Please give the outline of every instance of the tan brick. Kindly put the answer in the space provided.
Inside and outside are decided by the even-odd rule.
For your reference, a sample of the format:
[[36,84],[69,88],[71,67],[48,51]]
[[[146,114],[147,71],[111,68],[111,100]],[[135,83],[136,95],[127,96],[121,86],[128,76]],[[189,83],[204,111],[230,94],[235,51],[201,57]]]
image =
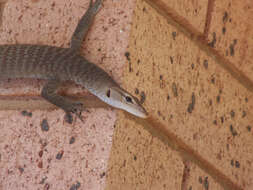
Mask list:
[[[212,175],[208,178],[210,181],[210,186],[221,187],[213,180],[218,180],[224,187],[232,182],[231,188],[251,189],[253,179],[252,160],[253,162],[252,117],[251,111],[253,104],[252,94],[248,91],[226,71],[218,65],[195,44],[186,37],[174,27],[168,24],[166,19],[145,3],[141,1],[137,1],[133,22],[129,48],[130,58],[124,77],[125,85],[131,93],[137,92],[140,99],[145,98],[144,104],[147,108],[153,120],[157,120],[164,126],[166,126],[166,130],[178,137],[188,146],[188,149],[180,150],[180,144],[177,144],[179,152],[185,151],[189,153],[194,150],[199,154],[194,154],[193,161],[201,166],[202,158],[211,164],[205,168],[205,174],[198,174],[203,176]],[[138,176],[134,170],[138,171],[145,166],[143,161],[141,165],[134,165],[133,161],[128,164],[133,167],[130,171],[134,171],[124,178],[124,176],[115,176],[122,171],[120,166],[109,168],[115,173],[109,176],[109,182],[115,185],[119,181],[125,180],[137,184],[141,181],[136,179]],[[122,155],[130,155],[127,150],[123,151],[118,148],[119,142],[115,141],[113,155],[121,153],[116,157],[112,157],[111,163],[117,163],[117,160],[123,160]],[[152,154],[143,147],[139,147],[138,152],[142,152],[143,157],[147,157]],[[141,137],[145,132],[139,128],[137,124],[132,124],[140,130],[138,140],[146,137]],[[122,134],[118,132],[115,138],[123,137],[126,133]],[[124,121],[119,125],[122,129],[128,121]],[[215,176],[213,171],[219,171],[220,176]],[[151,174],[145,174],[146,178],[150,178]],[[198,176],[194,171],[192,176]],[[179,171],[174,167],[174,172]],[[131,131],[133,127],[126,131]]]
[[145,130],[141,124],[129,118],[125,118],[123,114],[120,114],[120,118],[117,122],[113,140],[113,145],[108,168],[107,185],[107,189],[118,189],[122,190],[133,189],[139,190],[150,189],[180,189],[181,185],[181,180],[183,165],[181,159],[177,153],[173,151],[165,144],[159,140],[159,138],[153,136]]
[[[210,176],[196,165],[191,163],[188,163],[187,166],[184,171],[184,178],[185,178],[183,183],[182,184],[182,189],[191,190],[197,189],[198,190],[207,190],[212,189],[219,190],[223,190],[225,189]],[[188,172],[188,176],[187,174]]]
[[181,16],[183,17],[191,24],[201,32],[203,32],[204,31],[206,14],[207,8],[208,0],[200,0],[202,1],[194,0],[191,1],[187,0],[179,0],[175,1],[167,0],[160,0],[164,3],[171,8]]

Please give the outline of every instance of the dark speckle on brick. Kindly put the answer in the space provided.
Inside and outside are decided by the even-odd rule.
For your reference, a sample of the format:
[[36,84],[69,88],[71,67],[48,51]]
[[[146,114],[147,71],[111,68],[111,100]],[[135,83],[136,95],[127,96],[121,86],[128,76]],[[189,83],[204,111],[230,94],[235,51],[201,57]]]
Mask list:
[[196,94],[192,93],[191,102],[188,106],[187,111],[190,113],[192,113],[193,109],[194,110],[196,98],[195,99],[195,95]]
[[129,62],[129,72],[132,72],[133,71],[131,62]]
[[214,85],[215,81],[215,79],[216,78],[212,77],[211,81]]
[[208,69],[208,60],[205,59],[203,63],[205,69]]
[[222,28],[222,32],[224,36],[226,32],[226,27],[225,26]]
[[25,110],[20,113],[24,116],[31,117],[32,117],[32,112],[29,112]]
[[100,178],[102,178],[107,174],[104,172],[100,174]]
[[164,80],[163,79],[163,75],[160,75],[160,87],[161,89],[165,88],[165,84],[166,85]]
[[139,58],[137,61],[137,64],[141,64],[139,63],[141,62]]
[[177,87],[174,81],[172,84],[172,91],[174,95],[174,97],[177,97],[178,95]]
[[125,52],[125,56],[127,60],[129,63],[129,72],[132,72],[133,70],[131,65],[130,54],[129,52]]
[[211,42],[207,44],[211,47],[214,47],[216,43],[216,34],[217,33],[213,32],[213,38]]
[[223,23],[226,23],[228,20],[228,14],[225,10],[223,17],[222,21],[223,19]]
[[67,123],[72,124],[73,122],[73,117],[71,113],[66,113],[64,117],[64,119]]
[[234,160],[231,160],[230,162],[231,166],[234,166]]
[[128,61],[130,61],[130,53],[129,52],[125,52],[125,56]]
[[170,99],[170,95],[168,93],[167,98],[168,102]]
[[240,168],[240,164],[239,161],[235,161],[235,166],[236,168]]
[[40,150],[38,154],[40,158],[41,157],[43,156],[43,150]]
[[64,151],[63,150],[59,152],[58,152],[56,156],[56,159],[60,160],[62,158]]
[[71,137],[69,143],[69,144],[73,144],[75,141],[75,137]]
[[78,190],[79,189],[81,185],[80,182],[77,181],[75,185],[74,183],[70,188],[70,190]]
[[177,35],[177,33],[175,31],[173,32],[172,33],[173,40],[175,40]]
[[191,64],[191,68],[194,69],[194,64]]
[[224,116],[220,117],[221,123],[224,123],[224,117],[222,117]]
[[38,163],[38,168],[43,168],[43,163],[44,162],[40,161]]
[[204,189],[207,190],[209,189],[209,186],[208,177],[205,177],[203,185],[204,185]]
[[135,94],[138,95],[139,93],[139,89],[137,88],[135,88]]
[[140,100],[140,104],[143,104],[145,102],[146,96],[144,92],[145,91],[141,91],[140,95],[141,99]]
[[174,57],[170,56],[170,61],[172,65],[173,63],[173,58]]
[[251,126],[249,125],[246,127],[249,132],[251,131]]
[[242,118],[246,117],[247,114],[246,111],[243,110],[242,113]]
[[248,98],[246,96],[245,98],[245,102],[247,103],[248,102]]
[[220,102],[220,98],[219,94],[216,98],[217,103],[219,103]]
[[237,41],[235,38],[232,44],[230,44],[229,48],[231,57],[232,56],[234,56],[235,50],[234,51],[234,47],[237,43]]
[[238,134],[236,130],[234,129],[233,125],[230,125],[230,130],[233,136],[237,136]]
[[229,47],[230,53],[231,54],[229,55],[234,56],[234,45],[232,44],[231,43]]
[[134,155],[134,159],[136,162],[137,158],[136,155]]
[[217,120],[214,120],[213,123],[215,125],[217,125]]
[[43,119],[41,125],[42,132],[43,131],[49,131],[49,127],[48,123],[46,119]]
[[234,118],[235,114],[235,113],[232,109],[230,113],[231,118]]
[[24,168],[22,167],[18,167],[19,170],[21,174],[24,172]]
[[157,112],[157,113],[164,121],[165,119],[165,115],[164,117],[159,109]]
[[203,177],[199,176],[199,183],[202,184],[203,182],[202,178]]

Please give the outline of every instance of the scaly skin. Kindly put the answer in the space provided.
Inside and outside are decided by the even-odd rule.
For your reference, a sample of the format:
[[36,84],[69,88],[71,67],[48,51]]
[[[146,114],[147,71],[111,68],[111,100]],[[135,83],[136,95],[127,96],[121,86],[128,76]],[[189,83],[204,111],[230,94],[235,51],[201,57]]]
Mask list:
[[0,64],[1,78],[27,78],[48,79],[52,79],[59,80],[63,82],[68,81],[73,81],[81,85],[90,90],[95,89],[99,86],[109,83],[112,85],[116,84],[110,76],[103,70],[94,64],[89,62],[83,57],[78,53],[70,48],[63,48],[43,45],[26,45],[22,44],[20,45],[4,45],[0,46]]

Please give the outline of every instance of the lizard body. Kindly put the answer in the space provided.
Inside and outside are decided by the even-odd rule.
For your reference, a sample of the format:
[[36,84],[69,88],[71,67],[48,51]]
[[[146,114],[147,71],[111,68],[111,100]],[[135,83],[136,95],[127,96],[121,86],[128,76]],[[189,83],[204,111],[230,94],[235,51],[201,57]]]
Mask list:
[[73,113],[77,115],[82,121],[81,112],[83,108],[81,103],[70,100],[65,97],[61,96],[57,93],[58,88],[66,81],[72,81],[86,88],[90,92],[111,106],[122,109],[139,117],[145,118],[147,117],[147,113],[136,98],[123,89],[103,70],[99,67],[85,59],[80,53],[81,44],[89,29],[93,20],[101,5],[102,0],[96,0],[93,4],[91,0],[90,5],[88,9],[79,22],[72,37],[70,48],[65,48],[43,45],[19,44],[21,45],[0,45],[0,63],[1,79],[10,78],[31,78],[44,79],[48,80],[47,84],[43,87],[41,94],[46,100],[62,109],[68,114]]

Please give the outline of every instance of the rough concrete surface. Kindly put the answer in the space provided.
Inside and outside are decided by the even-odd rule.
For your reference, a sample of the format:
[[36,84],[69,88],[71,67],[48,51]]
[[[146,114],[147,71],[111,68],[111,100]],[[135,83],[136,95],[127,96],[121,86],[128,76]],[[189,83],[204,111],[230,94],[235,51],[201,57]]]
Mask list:
[[[252,120],[253,116],[251,112],[253,104],[252,93],[245,88],[192,41],[183,34],[178,28],[168,24],[166,18],[144,1],[137,1],[134,14],[129,47],[129,56],[124,75],[125,87],[140,98],[150,114],[150,119],[145,122],[127,121],[134,118],[122,115],[117,123],[108,170],[107,189],[180,189],[184,190],[197,189],[244,189],[249,190],[253,188],[253,172],[252,165],[253,159]],[[210,23],[210,30],[198,28],[202,32],[209,31],[208,36],[212,35],[212,30],[217,29],[217,22],[215,18],[219,11],[218,6],[225,10],[232,6],[244,7],[246,19],[240,11],[236,13],[237,8],[234,8],[233,21],[239,25],[234,25],[235,29],[231,29],[227,32],[240,31],[247,27],[247,33],[234,33],[233,39],[237,39],[237,46],[241,40],[248,41],[241,51],[235,51],[239,58],[245,54],[245,67],[251,67],[252,41],[248,35],[252,33],[253,29],[248,18],[252,16],[252,3],[246,2],[223,1],[226,5],[219,1],[210,4],[214,7],[206,10],[214,10],[208,14],[213,16]],[[172,138],[166,143],[162,136],[153,134],[149,128],[147,122],[151,122],[156,121],[157,126],[152,126],[154,129],[164,127]],[[229,60],[237,66],[240,58]],[[245,18],[244,28],[240,28],[241,18]],[[220,45],[220,55],[228,47]],[[173,2],[166,1],[166,5],[173,7]],[[206,26],[202,22],[193,26]],[[209,47],[217,42],[210,40]],[[252,69],[246,71],[252,74]],[[206,13],[199,16],[206,17]],[[192,17],[187,20],[191,23]],[[235,14],[241,14],[238,18]],[[164,143],[158,142],[158,138]],[[219,25],[220,31],[223,27]],[[220,37],[216,35],[218,41]],[[159,183],[159,187],[154,185]]]
[[[85,122],[75,121],[70,125],[64,120],[64,113],[62,110],[48,111],[1,111],[0,114],[0,189],[84,189],[104,189],[106,169],[112,140],[113,128],[116,117],[115,111],[108,109],[92,109],[84,113],[85,118]],[[23,43],[56,45],[62,47],[68,47],[71,36],[79,19],[87,9],[89,0],[45,0],[10,0],[5,4],[0,32],[0,44],[7,44]],[[125,59],[124,54],[128,43],[128,39],[133,1],[125,2],[119,1],[105,0],[102,9],[96,17],[92,28],[86,38],[82,53],[90,60],[104,68],[118,81],[121,74],[121,69],[124,64]],[[16,80],[13,85],[6,88],[6,84],[1,85],[1,93],[5,95],[14,95],[23,93],[38,94],[41,89],[43,82],[33,81]],[[84,90],[80,88],[71,89],[71,94]]]

